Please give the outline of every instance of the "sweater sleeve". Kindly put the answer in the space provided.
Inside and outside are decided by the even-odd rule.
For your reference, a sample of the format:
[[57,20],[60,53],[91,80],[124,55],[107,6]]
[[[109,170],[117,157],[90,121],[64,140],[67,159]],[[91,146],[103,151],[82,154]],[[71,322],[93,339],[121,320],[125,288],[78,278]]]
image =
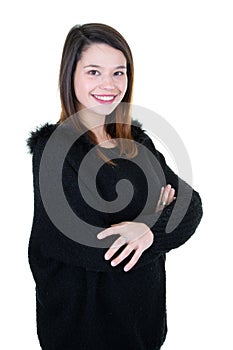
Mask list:
[[164,157],[155,147],[151,139],[146,134],[144,144],[155,156],[159,160],[165,176],[166,184],[170,184],[175,189],[176,193],[177,199],[163,209],[162,213],[155,213],[147,215],[142,215],[138,217],[136,221],[146,223],[150,228],[154,235],[154,241],[152,245],[148,250],[148,254],[153,254],[166,253],[173,249],[178,247],[185,243],[194,233],[200,222],[203,214],[202,203],[199,193],[196,191],[188,184],[174,173],[172,169],[168,166]]

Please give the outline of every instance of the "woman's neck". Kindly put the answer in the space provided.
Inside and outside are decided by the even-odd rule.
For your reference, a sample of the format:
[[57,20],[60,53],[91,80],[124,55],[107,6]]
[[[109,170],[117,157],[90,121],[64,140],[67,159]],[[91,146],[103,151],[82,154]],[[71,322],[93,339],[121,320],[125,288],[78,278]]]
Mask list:
[[94,113],[92,111],[82,110],[81,110],[77,113],[79,113],[79,118],[81,122],[87,129],[94,133],[99,143],[106,140],[109,139],[109,138],[106,132],[104,124],[105,124],[105,116]]

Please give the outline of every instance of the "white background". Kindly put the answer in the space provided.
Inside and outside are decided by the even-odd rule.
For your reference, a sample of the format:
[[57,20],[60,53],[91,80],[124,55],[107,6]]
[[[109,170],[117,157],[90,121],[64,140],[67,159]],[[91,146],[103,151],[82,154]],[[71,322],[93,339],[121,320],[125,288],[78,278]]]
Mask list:
[[124,35],[133,51],[136,71],[134,103],[152,109],[172,124],[182,138],[191,158],[193,170],[193,187],[201,194],[204,211],[203,219],[194,236],[183,246],[167,254],[167,302],[169,331],[163,350],[233,349],[232,332],[232,249],[231,244],[232,226],[231,222],[232,214],[232,129],[229,125],[233,115],[233,64],[232,39],[233,27],[231,1],[198,0],[194,1],[141,1],[137,3],[128,1],[68,1],[8,1],[1,5],[0,13],[1,57],[0,74],[1,80],[1,195],[2,199],[1,220],[1,295],[0,316],[3,322],[1,328],[0,348],[6,350],[18,349],[31,350],[40,350],[36,332],[34,283],[27,260],[27,247],[32,223],[33,207],[31,160],[25,141],[30,131],[42,123],[58,121],[60,109],[58,89],[58,74],[61,55],[65,38],[72,25],[90,22],[103,22],[116,28]]

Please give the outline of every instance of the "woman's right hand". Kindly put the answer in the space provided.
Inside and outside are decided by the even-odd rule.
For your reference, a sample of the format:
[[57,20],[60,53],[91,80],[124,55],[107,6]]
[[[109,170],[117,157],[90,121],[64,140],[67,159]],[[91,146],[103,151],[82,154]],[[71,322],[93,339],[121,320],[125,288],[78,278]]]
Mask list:
[[176,199],[175,194],[175,190],[169,183],[165,188],[163,187],[162,186],[161,191],[158,203],[157,204],[155,211],[156,212],[163,210],[164,208],[170,204]]

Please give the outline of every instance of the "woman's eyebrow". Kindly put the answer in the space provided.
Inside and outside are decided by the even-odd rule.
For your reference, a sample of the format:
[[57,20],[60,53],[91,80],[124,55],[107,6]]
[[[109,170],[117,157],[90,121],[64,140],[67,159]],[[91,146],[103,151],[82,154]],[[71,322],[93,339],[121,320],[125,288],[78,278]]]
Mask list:
[[[91,65],[87,65],[82,68],[91,68],[89,67],[94,68],[103,68],[101,66],[94,64],[89,64]],[[123,65],[119,65],[121,66],[116,66],[115,69],[127,69],[127,67]]]

